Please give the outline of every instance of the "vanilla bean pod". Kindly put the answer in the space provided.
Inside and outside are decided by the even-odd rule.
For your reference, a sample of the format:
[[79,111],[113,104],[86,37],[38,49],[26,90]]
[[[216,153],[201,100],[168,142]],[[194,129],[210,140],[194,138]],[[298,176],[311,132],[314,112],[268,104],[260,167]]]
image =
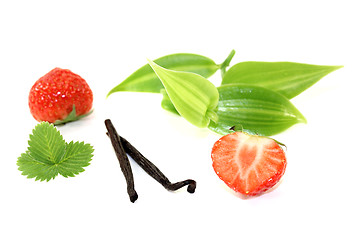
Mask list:
[[135,202],[137,200],[138,196],[136,190],[135,192],[133,176],[130,163],[122,144],[118,136],[118,134],[110,119],[106,119],[105,122],[106,127],[109,133],[109,136],[113,147],[117,157],[120,164],[120,167],[126,180],[127,186],[127,191],[131,202]]
[[149,160],[145,157],[129,142],[124,138],[119,135],[119,137],[127,154],[129,154],[134,161],[140,166],[151,176],[161,184],[168,190],[173,191],[175,191],[187,185],[188,185],[187,191],[190,193],[195,193],[196,183],[195,181],[190,179],[175,183],[171,183],[167,177]]
[[124,138],[119,135],[118,136],[118,137],[122,143],[125,151],[138,165],[165,188],[170,191],[175,191],[187,185],[188,185],[187,190],[190,193],[194,193],[196,188],[196,181],[190,179],[174,183],[171,183],[167,177],[149,160],[145,157],[129,142]]

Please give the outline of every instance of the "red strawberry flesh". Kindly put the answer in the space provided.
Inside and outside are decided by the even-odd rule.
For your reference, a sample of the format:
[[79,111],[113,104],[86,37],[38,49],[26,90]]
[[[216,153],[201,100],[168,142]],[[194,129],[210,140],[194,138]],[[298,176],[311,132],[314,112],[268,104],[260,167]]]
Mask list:
[[218,176],[222,180],[231,188],[237,192],[247,195],[257,195],[262,193],[273,187],[280,179],[283,175],[287,164],[284,151],[274,140],[269,138],[249,135],[241,132],[236,132],[224,136],[217,141],[214,145],[212,151],[213,168]]

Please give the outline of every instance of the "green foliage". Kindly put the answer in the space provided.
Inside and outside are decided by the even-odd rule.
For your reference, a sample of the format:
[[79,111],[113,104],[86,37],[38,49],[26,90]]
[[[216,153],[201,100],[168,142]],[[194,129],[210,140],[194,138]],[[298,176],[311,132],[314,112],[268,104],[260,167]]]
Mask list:
[[192,124],[199,127],[207,127],[210,121],[210,119],[216,122],[217,121],[217,117],[213,110],[216,108],[218,102],[219,94],[215,86],[205,78],[200,75],[194,73],[170,70],[160,66],[149,60],[149,64],[162,82],[169,97],[175,108],[179,113],[182,116]]
[[307,89],[329,73],[338,69],[342,66],[326,66],[289,62],[260,62],[250,61],[248,62],[241,62],[231,67],[224,75],[222,85],[237,83],[254,85],[264,87],[280,93],[290,99],[296,96]]
[[[212,60],[206,57],[199,55],[195,54],[183,53],[178,53],[164,56],[153,61],[159,65],[166,68],[178,71],[184,71],[196,73],[206,78],[214,74],[220,67]],[[147,64],[140,68],[123,81],[109,92],[108,96],[115,92],[123,91],[140,92],[144,92],[159,93],[164,88],[161,82],[150,66]]]
[[239,84],[230,84],[218,87],[219,95],[219,102],[215,111],[219,118],[217,123],[211,122],[208,128],[222,135],[227,134],[232,132],[231,128],[235,126],[240,127],[244,131],[253,134],[268,136],[274,135],[279,133],[298,123],[306,123],[306,119],[287,98],[280,94],[271,90],[262,87]]
[[73,177],[81,172],[83,172],[85,167],[89,165],[93,155],[93,147],[90,145],[83,142],[74,142],[66,143],[58,130],[53,125],[46,122],[41,122],[33,130],[31,136],[30,134],[29,146],[26,152],[21,154],[17,161],[18,169],[23,172],[21,173],[29,178],[35,178],[35,180],[48,181],[55,178],[59,174],[65,177]]
[[[278,93],[271,90],[256,86],[240,84],[228,84],[217,88],[219,92],[219,100],[217,108],[214,110],[218,117],[218,122],[210,122],[208,128],[213,131],[222,135],[230,133],[233,131],[242,131],[257,135],[270,136],[281,132],[298,123],[306,123],[306,119],[287,98]],[[178,115],[176,110],[173,106],[167,95],[163,93],[162,108]]]
[[[108,93],[118,91],[157,92],[163,95],[161,106],[166,110],[183,117],[196,126],[201,127],[206,127],[222,135],[229,133],[234,129],[239,129],[254,134],[268,136],[280,133],[297,123],[306,123],[306,119],[289,100],[306,90],[326,75],[342,67],[343,66],[327,66],[290,62],[258,62],[252,61],[238,63],[227,69],[235,53],[234,49],[222,64],[216,65],[213,61],[201,56],[188,54],[183,55],[179,54],[170,55],[157,59],[154,63],[150,61],[149,66],[144,66]],[[221,72],[222,80],[221,86],[216,89],[207,78],[219,68]],[[208,70],[209,76],[192,70],[197,68]],[[181,68],[182,65],[187,67]]]

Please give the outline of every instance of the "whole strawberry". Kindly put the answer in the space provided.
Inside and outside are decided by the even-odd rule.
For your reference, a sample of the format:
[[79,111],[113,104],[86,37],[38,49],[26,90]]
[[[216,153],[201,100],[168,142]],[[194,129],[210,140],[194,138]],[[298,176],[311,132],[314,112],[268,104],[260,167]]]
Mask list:
[[55,68],[35,82],[30,91],[29,96],[29,104],[30,112],[37,121],[45,121],[56,124],[62,124],[68,122],[77,120],[89,114],[92,108],[93,98],[93,94],[90,88],[84,79],[69,70],[59,68]]

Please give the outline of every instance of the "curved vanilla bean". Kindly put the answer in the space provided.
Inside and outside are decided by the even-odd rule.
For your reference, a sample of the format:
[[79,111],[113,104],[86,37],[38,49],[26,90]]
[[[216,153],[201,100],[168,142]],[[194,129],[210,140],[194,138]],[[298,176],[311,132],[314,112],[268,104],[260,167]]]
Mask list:
[[194,193],[196,188],[196,181],[195,181],[191,179],[187,179],[189,180],[180,181],[182,182],[172,183],[168,184],[165,188],[170,191],[175,191],[187,185],[188,185],[187,190],[190,193]]
[[133,176],[130,163],[122,144],[118,136],[118,134],[110,119],[106,119],[105,122],[106,127],[108,131],[111,142],[119,162],[120,166],[121,169],[126,180],[127,186],[127,191],[131,202],[135,202],[137,200],[138,196],[136,190],[135,192]]
[[[135,162],[146,172],[157,181],[165,188],[170,191],[175,191],[187,185],[188,185],[187,190],[190,193],[194,193],[196,188],[196,181],[189,179],[182,181],[174,183],[171,183],[167,177],[149,160],[145,157],[129,142],[124,138],[119,135],[118,136],[118,137],[122,143],[124,149],[126,153],[130,155]],[[109,136],[109,133],[106,134]]]
[[119,135],[118,136],[122,143],[125,151],[126,151],[126,153],[130,155],[132,159],[152,177],[168,190],[171,191],[175,191],[187,185],[188,185],[187,191],[190,193],[194,193],[196,188],[196,183],[195,181],[190,179],[175,183],[171,183],[167,177],[149,160],[145,157],[129,142],[124,138]]

